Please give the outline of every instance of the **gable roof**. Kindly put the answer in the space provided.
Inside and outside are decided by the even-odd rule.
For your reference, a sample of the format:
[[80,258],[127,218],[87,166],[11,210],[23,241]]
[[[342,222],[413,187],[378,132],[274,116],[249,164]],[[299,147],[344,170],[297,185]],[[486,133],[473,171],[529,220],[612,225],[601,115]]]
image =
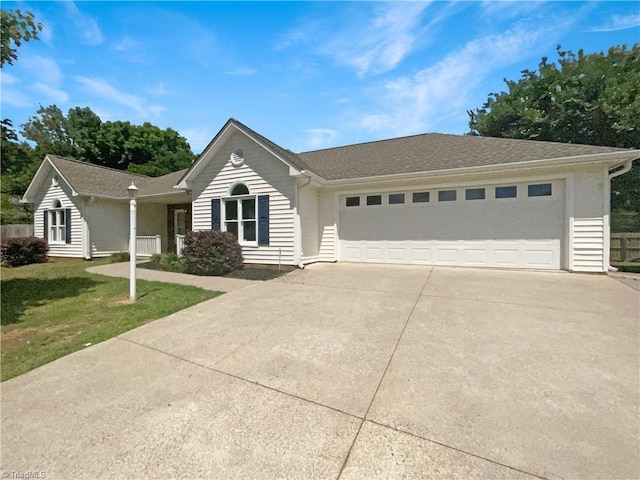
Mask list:
[[204,166],[211,157],[210,152],[215,150],[216,145],[225,134],[230,131],[229,128],[234,127],[261,145],[286,164],[298,171],[311,170],[304,160],[293,152],[278,145],[237,120],[231,117],[214,137],[203,151],[199,157],[186,172],[177,184],[181,188],[188,188],[187,182],[191,176],[196,175],[204,168]]
[[176,190],[173,187],[186,170],[182,170],[158,177],[153,177],[127,172],[80,161],[71,158],[48,154],[22,198],[24,202],[33,202],[33,190],[38,188],[40,183],[44,179],[37,180],[47,161],[77,195],[96,196],[117,199],[128,199],[127,189],[133,181],[139,190],[138,197],[175,194]]
[[358,144],[307,152],[298,154],[311,171],[328,181],[428,172],[516,163],[625,152],[629,153],[633,150],[619,148],[525,140],[440,134],[431,133]]

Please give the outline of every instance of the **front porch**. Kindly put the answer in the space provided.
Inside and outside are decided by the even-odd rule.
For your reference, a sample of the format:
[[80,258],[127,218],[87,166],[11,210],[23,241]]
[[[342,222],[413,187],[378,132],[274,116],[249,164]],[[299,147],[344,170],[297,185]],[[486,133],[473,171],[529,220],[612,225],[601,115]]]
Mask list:
[[145,202],[139,204],[138,213],[138,221],[136,241],[136,250],[137,256],[146,257],[162,253],[174,253],[181,256],[185,235],[192,230],[192,208],[191,203],[178,203],[162,204]]

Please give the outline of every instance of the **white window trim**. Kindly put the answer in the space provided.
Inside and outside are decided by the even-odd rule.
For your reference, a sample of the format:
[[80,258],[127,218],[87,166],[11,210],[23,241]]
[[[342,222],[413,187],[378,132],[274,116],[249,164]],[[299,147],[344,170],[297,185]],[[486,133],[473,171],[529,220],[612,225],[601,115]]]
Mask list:
[[[66,244],[66,216],[64,208],[48,209],[46,213],[48,215],[47,224],[48,231],[46,233],[47,243],[55,245],[62,245]],[[57,230],[57,236],[55,240],[52,239],[52,233]],[[56,216],[61,222],[54,223],[53,220]]]
[[[229,201],[237,201],[237,210],[238,216],[237,220],[231,220],[231,222],[237,222],[238,226],[238,241],[241,246],[258,246],[258,227],[257,218],[258,214],[257,209],[257,195],[239,195],[223,197],[222,199],[221,212],[221,231],[227,231],[226,204]],[[254,219],[242,219],[242,200],[246,200],[251,198],[254,202]],[[255,224],[255,241],[247,241],[243,239],[244,235],[244,221],[253,221]]]

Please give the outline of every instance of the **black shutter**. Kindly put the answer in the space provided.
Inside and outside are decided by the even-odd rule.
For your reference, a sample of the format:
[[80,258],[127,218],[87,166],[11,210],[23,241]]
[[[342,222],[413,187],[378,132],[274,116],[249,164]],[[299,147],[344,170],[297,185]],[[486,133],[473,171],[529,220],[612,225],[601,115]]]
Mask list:
[[219,231],[221,230],[221,201],[218,197],[211,200],[211,212],[212,226],[212,230]]
[[71,241],[71,209],[65,209],[65,243],[70,245]]
[[269,245],[269,195],[259,195],[258,198],[258,245]]
[[43,238],[48,241],[48,212],[49,211],[45,210],[43,212],[43,221],[44,229]]

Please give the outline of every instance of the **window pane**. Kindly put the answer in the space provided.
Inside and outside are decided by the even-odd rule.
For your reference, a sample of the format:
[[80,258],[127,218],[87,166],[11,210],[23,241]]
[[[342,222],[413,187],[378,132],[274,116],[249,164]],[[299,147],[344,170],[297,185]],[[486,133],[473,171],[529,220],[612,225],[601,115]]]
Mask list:
[[57,212],[53,211],[55,212],[50,212],[49,217],[49,223],[52,227],[53,226],[57,225]]
[[439,191],[438,194],[438,201],[442,202],[447,201],[455,201],[456,199],[456,190],[447,190],[445,191]]
[[404,204],[405,202],[405,195],[401,193],[402,194],[390,194],[389,197],[389,204]]
[[232,200],[230,201],[225,201],[225,219],[228,220],[237,220],[238,218],[238,213],[237,202],[236,200]]
[[528,185],[528,197],[543,196],[548,196],[552,195],[552,185],[550,182],[545,184],[538,184]]
[[50,228],[49,237],[49,241],[52,242],[56,242],[57,240],[57,226],[56,228],[55,226]]
[[414,192],[413,195],[413,203],[425,203],[429,202],[430,197],[429,192]]
[[232,190],[231,194],[232,196],[239,195],[247,195],[249,194],[249,190],[247,186],[243,184],[237,184]]
[[347,207],[358,206],[360,205],[360,197],[347,197],[346,200],[346,205]]
[[368,196],[367,197],[367,205],[381,205],[382,203],[382,196],[380,195],[370,195]]
[[58,231],[57,233],[57,237],[58,241],[63,242],[66,240],[66,234],[65,227],[63,226],[58,226],[60,227],[56,227]]
[[501,198],[516,198],[517,196],[517,186],[504,186],[502,187],[496,187],[495,190],[495,197],[496,199]]
[[255,219],[255,199],[251,198],[252,199],[246,199],[242,200],[242,219]]
[[226,222],[226,231],[232,233],[237,239],[238,237],[238,223],[236,222]]
[[65,224],[65,213],[63,210],[59,210],[58,212],[57,210],[58,220],[57,224],[60,226]]
[[485,189],[483,188],[474,188],[472,189],[466,189],[465,194],[466,201],[467,200],[476,200],[485,199]]
[[249,241],[253,242],[256,241],[256,222],[254,221],[244,221],[243,224],[243,236],[245,241]]

